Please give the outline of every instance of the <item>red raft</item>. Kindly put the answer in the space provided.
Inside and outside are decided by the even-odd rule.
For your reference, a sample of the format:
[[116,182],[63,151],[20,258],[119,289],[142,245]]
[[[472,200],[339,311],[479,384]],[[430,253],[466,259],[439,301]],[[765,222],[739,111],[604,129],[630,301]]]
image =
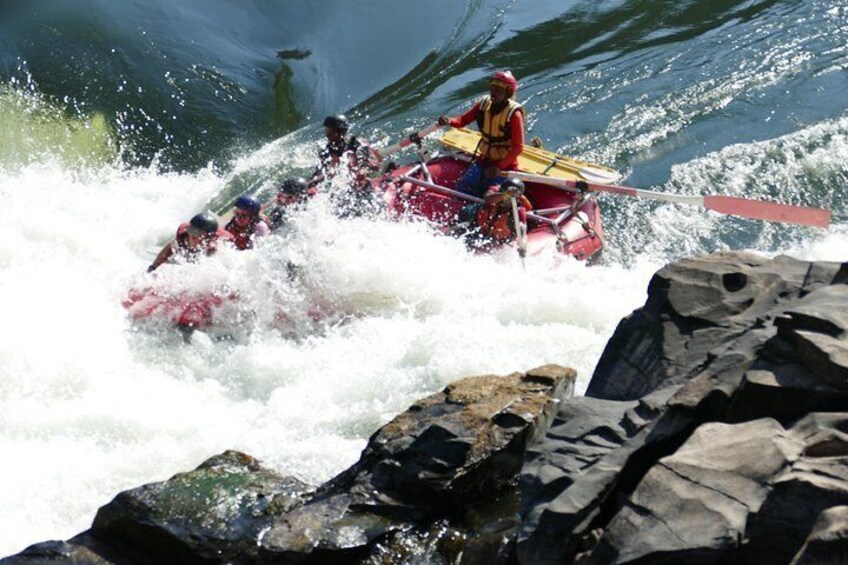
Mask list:
[[[231,292],[219,292],[205,293],[184,291],[180,292],[170,292],[166,290],[150,287],[131,289],[122,303],[132,321],[148,323],[154,322],[207,331],[220,325],[221,318],[229,318],[233,309],[237,307],[238,296]],[[221,315],[226,310],[227,316]]]
[[[586,261],[600,252],[603,247],[603,231],[599,205],[590,193],[572,192],[533,182],[525,182],[525,194],[534,208],[526,215],[527,225],[526,250],[531,255],[553,250]],[[448,228],[458,223],[460,210],[469,203],[482,203],[483,199],[457,192],[452,189],[469,164],[469,158],[461,154],[450,154],[414,164],[400,167],[373,182],[375,190],[382,191],[389,209],[396,214],[421,217]]]

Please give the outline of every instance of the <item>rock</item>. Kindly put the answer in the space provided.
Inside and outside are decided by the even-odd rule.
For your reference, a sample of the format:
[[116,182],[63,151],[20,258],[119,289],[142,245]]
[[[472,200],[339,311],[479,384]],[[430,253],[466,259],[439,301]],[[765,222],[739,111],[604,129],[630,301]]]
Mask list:
[[264,559],[317,562],[352,562],[373,550],[377,542],[387,542],[400,532],[448,518],[464,505],[485,501],[505,492],[514,481],[521,467],[526,446],[546,431],[560,398],[571,394],[576,374],[573,370],[554,366],[545,366],[522,375],[470,377],[452,384],[439,393],[419,401],[372,436],[358,463],[319,489],[311,500],[276,520],[259,540]]
[[[518,536],[517,553],[519,563],[562,563],[578,559],[584,563],[721,562],[788,563],[800,549],[818,516],[829,507],[845,504],[848,482],[844,415],[848,412],[848,317],[845,266],[833,263],[808,263],[784,257],[770,260],[746,254],[724,253],[668,265],[653,278],[645,307],[623,321],[608,345],[589,386],[588,398],[564,401],[547,438],[529,451],[522,474],[523,522]],[[624,417],[641,405],[648,407],[638,420]]]
[[677,427],[687,425],[686,421],[668,421],[669,428],[663,432],[652,427],[669,397],[678,387],[667,387],[639,401],[622,402],[588,398],[574,398],[563,403],[545,439],[529,450],[519,482],[523,501],[523,522],[517,538],[517,554],[521,563],[550,564],[565,562],[587,549],[585,539],[594,536],[595,524],[608,510],[616,488],[643,475],[655,460],[652,454],[669,436],[673,437]]
[[450,385],[443,392],[418,402],[375,434],[363,454],[363,461],[375,461],[370,482],[382,491],[402,495],[405,499],[416,498],[418,504],[428,506],[453,506],[459,503],[487,498],[491,492],[497,492],[514,480],[522,465],[526,443],[533,441],[547,429],[558,405],[553,399],[570,396],[575,376],[574,371],[547,366],[521,375],[471,377]]
[[819,515],[828,508],[848,504],[848,454],[842,430],[848,429],[848,406],[845,412],[829,413],[813,413],[803,418],[789,429],[793,437],[804,443],[804,448],[799,458],[772,481],[769,494],[760,509],[749,521],[746,533],[747,543],[742,554],[773,562],[789,562],[800,549],[810,533]]
[[179,474],[164,482],[149,484],[120,494],[111,502],[99,510],[90,531],[92,537],[122,546],[122,554],[135,554],[146,560],[164,562],[201,563],[251,559],[259,532],[269,524],[273,518],[300,504],[307,485],[295,479],[281,476],[262,467],[256,459],[241,453],[229,451],[208,460],[193,471]]
[[[754,349],[774,333],[772,322],[776,316],[784,315],[794,302],[816,289],[833,284],[842,267],[839,263],[812,263],[781,256],[772,260],[749,253],[724,252],[682,261],[665,266],[650,281],[646,305],[621,321],[603,353],[587,390],[587,396],[617,400],[635,400],[667,382],[675,383],[686,382],[709,366],[721,351],[741,339],[750,341],[747,351]],[[749,356],[736,362],[752,362]]]
[[[576,459],[586,467],[549,482],[548,501],[534,504],[526,514],[518,539],[517,555],[520,563],[562,563],[584,552],[583,563],[697,562],[702,563],[745,562],[788,563],[802,545],[812,525],[823,509],[848,503],[848,438],[839,430],[848,428],[848,413],[820,414],[807,415],[788,430],[770,418],[737,424],[705,423],[695,429],[684,444],[649,467],[643,477],[639,475],[637,458],[646,457],[658,426],[648,435],[633,434],[624,446]],[[530,480],[539,480],[538,462],[528,461],[525,471]],[[539,489],[525,488],[529,500],[545,500]],[[568,451],[561,446],[556,454],[576,453],[583,444],[575,442]],[[556,471],[576,461],[563,459],[550,473],[556,478]],[[559,432],[556,421],[549,436]]]
[[65,541],[49,541],[36,544],[27,548],[19,554],[0,560],[0,564],[5,565],[120,565],[128,561],[117,556],[114,561],[89,546],[97,547],[97,543],[90,539],[83,539],[84,536],[78,536],[75,540]]
[[802,450],[802,444],[794,439],[775,420],[764,419],[742,424],[705,424],[699,427],[681,448],[652,467],[607,527],[593,555],[599,563],[627,563],[662,555],[672,561],[718,562],[729,550],[738,548],[743,541],[750,514],[757,512],[767,498],[769,487],[779,473],[797,459]]
[[834,506],[822,512],[815,523],[812,531],[805,541],[804,545],[796,556],[791,565],[810,565],[848,563],[848,506]]

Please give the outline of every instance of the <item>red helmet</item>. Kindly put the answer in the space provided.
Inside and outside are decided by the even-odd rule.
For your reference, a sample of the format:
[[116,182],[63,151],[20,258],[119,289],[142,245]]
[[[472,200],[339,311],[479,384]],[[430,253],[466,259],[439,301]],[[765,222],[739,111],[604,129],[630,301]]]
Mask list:
[[510,90],[514,93],[517,89],[518,85],[517,80],[509,70],[504,71],[499,71],[494,74],[491,80],[491,84],[499,84]]

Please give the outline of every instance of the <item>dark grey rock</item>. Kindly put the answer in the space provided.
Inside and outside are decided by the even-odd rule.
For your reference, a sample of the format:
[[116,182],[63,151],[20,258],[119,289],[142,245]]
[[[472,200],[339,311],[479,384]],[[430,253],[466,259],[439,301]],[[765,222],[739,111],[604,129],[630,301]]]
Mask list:
[[560,399],[571,394],[576,374],[572,370],[554,366],[545,366],[522,375],[473,377],[453,383],[441,392],[419,401],[372,436],[359,462],[347,471],[321,487],[308,503],[277,519],[259,540],[264,559],[310,562],[352,562],[363,558],[379,544],[390,544],[401,532],[449,518],[465,505],[478,504],[508,491],[520,470],[527,445],[546,432]]
[[[771,260],[753,254],[726,252],[685,260],[666,266],[655,275],[650,283],[646,305],[623,320],[619,325],[600,359],[587,391],[588,396],[617,400],[635,400],[666,382],[675,383],[684,382],[706,369],[720,353],[731,345],[737,350],[736,342],[751,331],[772,326],[771,322],[795,301],[816,289],[832,284],[843,266],[838,263],[813,263],[782,257]],[[754,347],[774,333],[770,329],[750,341]],[[750,347],[742,351],[756,353]]]
[[848,506],[836,506],[827,509],[820,514],[802,548],[796,556],[791,565],[835,565],[848,563]]
[[[845,504],[846,474],[842,414],[848,412],[848,397],[845,393],[848,371],[848,268],[836,263],[810,263],[782,257],[772,260],[741,253],[722,253],[665,266],[652,280],[646,306],[622,321],[600,360],[585,398],[565,401],[546,439],[529,450],[521,477],[522,519],[515,550],[519,563],[690,563],[788,563],[803,544],[817,516],[828,507]],[[650,406],[637,418],[624,418],[640,405]]]
[[674,438],[677,428],[687,426],[689,421],[668,417],[665,432],[653,426],[668,398],[674,394],[678,387],[667,387],[638,401],[622,402],[587,398],[574,398],[563,403],[547,437],[537,445],[529,449],[520,482],[524,506],[522,513],[523,521],[517,540],[517,554],[521,563],[562,563],[585,549],[585,539],[592,536],[597,522],[603,520],[615,498],[615,492],[630,475],[641,476],[655,460],[654,451],[670,449],[663,446],[669,436]]
[[7,565],[122,565],[131,561],[117,557],[113,560],[101,554],[86,545],[86,541],[80,539],[65,541],[48,541],[33,545],[16,555],[0,560],[0,564]]
[[207,461],[193,471],[179,474],[164,482],[149,484],[120,494],[111,502],[99,510],[90,531],[95,538],[122,546],[127,554],[135,553],[143,558],[163,562],[197,563],[252,560],[259,532],[269,524],[273,518],[301,504],[306,485],[296,479],[281,476],[264,468],[252,457],[236,452],[226,452]]
[[686,443],[673,454],[660,460],[650,470],[607,527],[593,556],[600,563],[631,563],[646,560],[647,556],[660,556],[671,561],[719,562],[728,552],[742,544],[750,515],[758,511],[769,494],[770,485],[783,470],[797,460],[804,445],[792,437],[774,420],[762,419],[742,424],[705,424],[697,428]]

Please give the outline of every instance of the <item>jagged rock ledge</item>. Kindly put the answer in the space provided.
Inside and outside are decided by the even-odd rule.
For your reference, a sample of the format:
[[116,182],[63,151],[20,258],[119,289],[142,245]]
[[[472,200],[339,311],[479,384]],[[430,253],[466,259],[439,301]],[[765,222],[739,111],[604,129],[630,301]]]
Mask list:
[[169,480],[121,493],[98,512],[91,529],[67,541],[43,542],[1,561],[2,565],[44,563],[138,564],[157,563],[671,563],[848,563],[848,265],[732,253],[721,253],[671,264],[653,276],[646,305],[622,321],[604,351],[585,397],[572,398],[575,371],[553,365],[506,377],[484,376],[464,379],[419,402],[373,435],[357,464],[313,491],[295,479],[278,476],[247,455],[229,451]]

